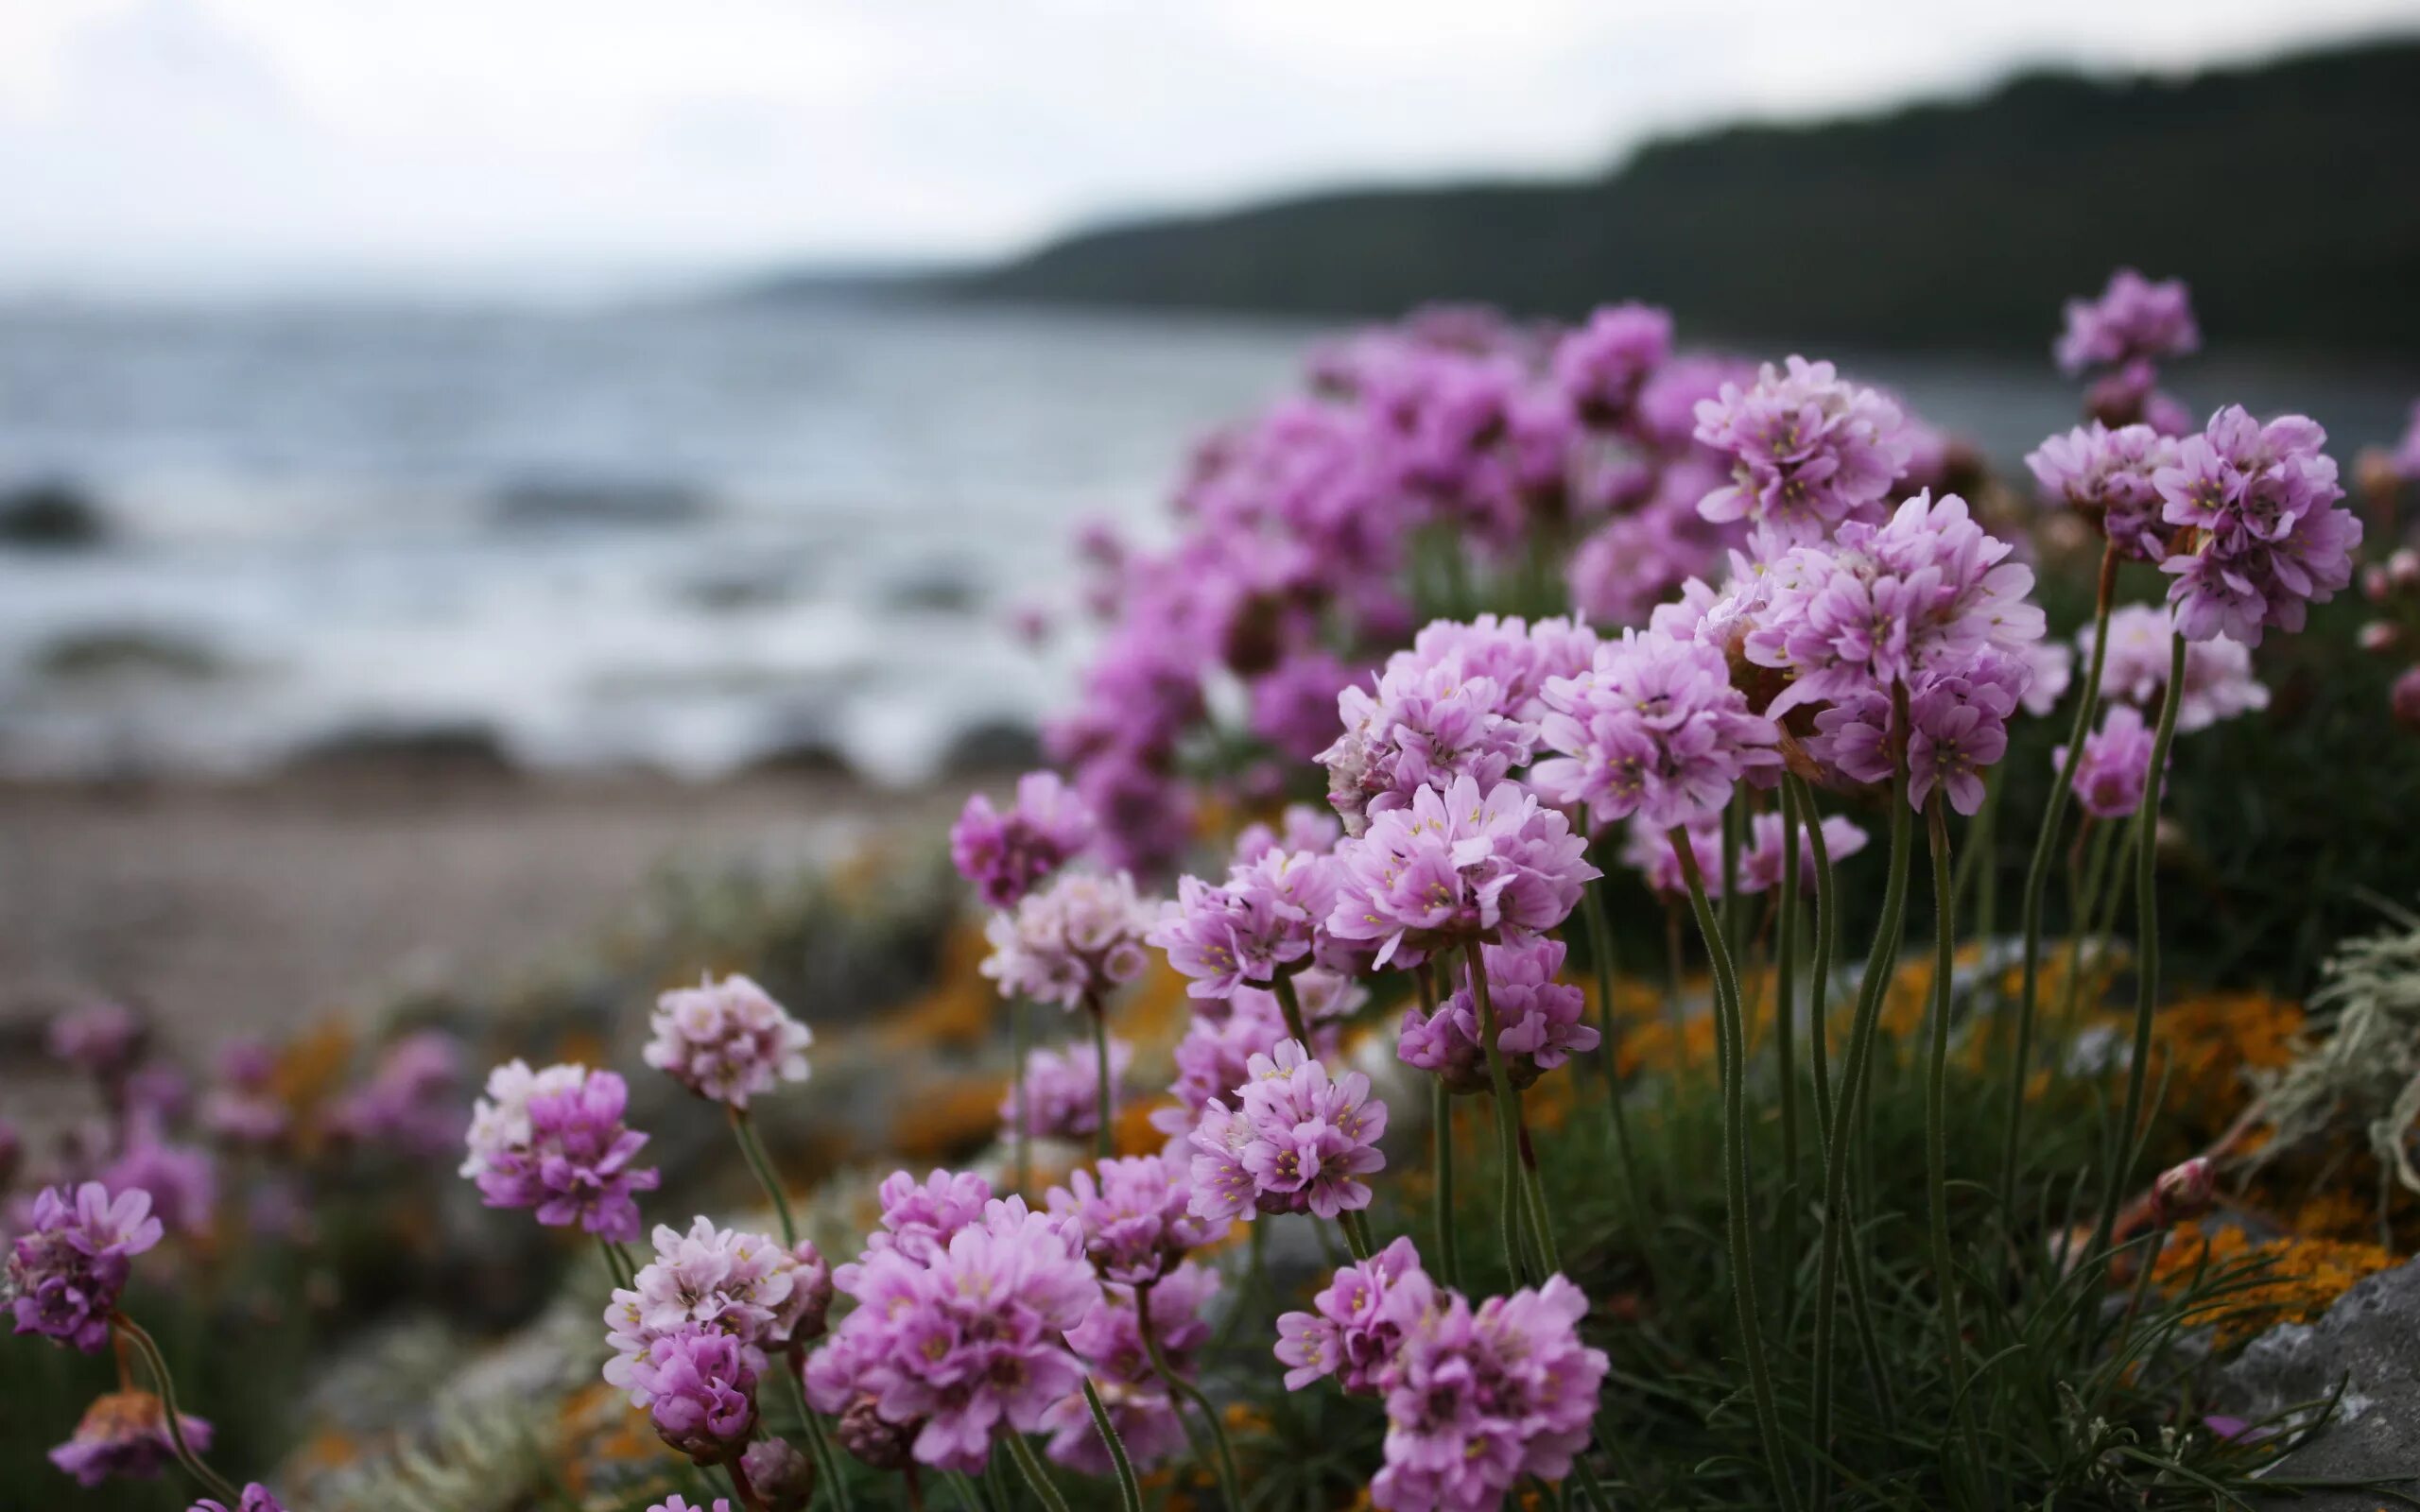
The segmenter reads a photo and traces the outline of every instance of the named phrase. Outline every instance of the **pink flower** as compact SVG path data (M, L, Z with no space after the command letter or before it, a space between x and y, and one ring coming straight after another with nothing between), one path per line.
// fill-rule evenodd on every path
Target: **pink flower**
M153 1480L177 1457L162 1399L147 1391L125 1390L97 1396L88 1407L70 1439L48 1452L51 1462L87 1489L113 1478ZM181 1413L179 1422L187 1442L197 1453L206 1450L214 1437L212 1425L203 1419Z
M718 1463L743 1448L754 1425L757 1369L747 1349L735 1336L708 1325L689 1322L658 1338L632 1362L630 1374L633 1400L644 1396L657 1435L670 1447L701 1464Z
M2083 808L2097 818L2111 819L2135 814L2142 802L2154 745L2153 734L2135 707L2120 703L2109 707L2100 730L2088 733L2069 783ZM2062 765L2067 760L2067 747L2063 745L2054 751L2053 764Z
M749 977L735 972L717 983L708 976L697 987L662 993L649 1022L653 1036L644 1052L644 1059L698 1095L740 1109L782 1082L804 1082L810 1073L804 1050L814 1036Z
M1187 1447L1184 1428L1167 1386L1151 1364L1141 1336L1137 1297L1148 1297L1154 1339L1172 1369L1184 1380L1196 1374L1198 1352L1212 1332L1201 1311L1220 1284L1217 1272L1187 1263L1146 1287L1107 1286L1102 1299L1066 1337L1067 1345L1088 1364L1115 1428L1138 1469L1167 1463ZM1109 1475L1113 1464L1080 1391L1053 1404L1042 1420L1051 1436L1046 1452L1053 1460L1091 1475Z
M2096 421L2062 436L2049 437L2026 459L2045 497L2063 503L2086 517L2127 556L2154 563L2165 558L2172 530L2161 520L2163 503L2152 479L2159 469L2174 464L2177 443L2146 424L2128 424L2113 430Z
M1084 1252L1105 1280L1129 1285L1149 1285L1178 1266L1190 1252L1224 1236L1226 1221L1201 1217L1191 1213L1189 1164L1181 1155L1100 1160L1094 1170L1073 1170L1065 1187L1053 1187L1047 1194L1047 1210L1054 1217L1074 1219L1080 1228Z
M1725 381L1716 398L1697 404L1697 440L1734 458L1732 483L1707 495L1698 507L1704 519L1717 522L1744 520L1773 526L1793 541L1814 541L1843 522L1876 517L1893 484L1906 471L1911 449L1901 412L1886 396L1841 379L1832 364L1790 356L1786 370L1764 365L1751 387Z
M1668 899L1686 900L1689 889L1685 873L1668 831L1634 820L1627 829L1620 859L1643 877L1651 890ZM1718 823L1706 822L1688 827L1685 832L1701 882L1709 898L1720 898L1724 887L1721 839Z
M1227 997L1244 985L1268 986L1289 970L1307 963L1320 943L1319 934L1336 902L1336 865L1324 853L1270 851L1252 863L1234 867L1225 885L1215 887L1191 875L1180 878L1177 900L1167 905L1147 939L1166 952L1172 968L1193 979L1187 991L1195 997Z
M1743 896L1778 888L1784 865L1784 820L1778 813L1762 813L1754 816L1749 844L1740 858L1739 890ZM1822 833L1829 859L1834 865L1864 849L1869 837L1864 829L1843 816L1826 816L1822 822ZM1813 850L1802 820L1800 827L1799 864L1802 894L1817 885L1818 875ZM1719 856L1720 837L1715 840Z
M617 1074L568 1063L534 1073L517 1059L492 1072L485 1097L475 1104L462 1175L476 1183L488 1207L532 1208L539 1222L552 1227L576 1223L601 1239L625 1242L638 1238L640 1226L634 1194L657 1187L659 1172L630 1165L649 1136L628 1129L623 1121L628 1087Z
M1016 802L1005 816L996 811L986 794L971 795L950 833L951 854L957 868L993 907L1011 907L1043 879L1090 846L1098 828L1089 807L1053 772L1039 769L1019 779Z
M1330 811L1305 803L1287 804L1275 828L1259 820L1247 825L1237 833L1231 865L1240 867L1255 864L1273 851L1313 852L1323 855L1330 853L1343 833L1340 821Z
M1028 1053L1023 1087L1025 1101L1024 1131L1031 1137L1065 1140L1084 1140L1098 1132L1099 1125L1099 1058L1089 1043L1072 1043L1061 1049L1041 1048ZM1110 1064L1109 1082L1113 1113L1127 1101L1126 1078L1133 1057L1132 1046L1113 1037L1108 1042ZM1016 1090L1013 1085L998 1107L1004 1129L1014 1132L1017 1119Z
M1566 956L1563 942L1541 936L1517 944L1503 944L1484 952L1492 1004L1498 1020L1497 1043L1513 1085L1525 1088L1575 1054L1586 1054L1599 1043L1599 1032L1582 1022L1586 1003L1582 991L1556 981ZM1399 1032L1397 1053L1407 1064L1440 1074L1451 1091L1469 1093L1486 1090L1490 1079L1479 1040L1476 1009L1467 985L1448 995L1433 1016L1424 1017L1418 1006L1407 1007Z
M1556 385L1571 401L1583 420L1596 428L1612 428L1626 420L1647 376L1671 357L1672 320L1668 311L1635 302L1597 308L1584 324L1562 336L1552 352L1551 370Z
M2094 366L2116 366L2137 360L2187 354L2199 349L2200 335L2186 284L2179 279L2152 283L2132 267L2118 268L2099 300L2070 300L2065 308L2066 328L2054 350L2061 369L2073 375Z
M2188 733L2246 712L2267 708L2271 692L2253 674L2251 650L2239 642L2221 636L2187 644L2184 681L2179 697L2176 723L2178 733ZM2113 610L2100 689L2102 698L2123 701L2148 713L2156 711L2163 699L2171 660L2172 621L2166 610L2143 605L2122 605ZM2089 623L2076 636L2083 656L2090 657L2094 634Z
M2256 648L2265 627L2299 631L2308 603L2327 601L2351 579L2351 553L2362 538L2360 519L2335 506L2342 496L2334 461L2321 451L2326 434L2308 418L2290 415L2262 425L2237 405L2214 413L2204 433L2181 439L2173 463L2153 473L2169 524L2192 527L2185 538L2189 549L2169 556L2161 569L2176 577L2168 593L2180 632L2196 642L2222 635Z
M1570 914L1585 883L1600 874L1585 858L1585 842L1571 833L1568 821L1513 782L1484 790L1469 777L1460 777L1443 791L1423 787L1409 807L1375 816L1366 833L1339 846L1341 879L1326 928L1338 939L1379 942L1374 964L1411 964L1426 953L1466 941L1516 936L1553 928Z
M1541 743L1561 755L1536 763L1529 779L1537 791L1558 805L1586 805L1592 820L1599 822L1639 815L1646 823L1663 828L1693 823L1721 812L1741 778L1779 767L1778 730L1771 721L1749 713L1746 696L1731 685L1722 653L1713 646L1651 631L1626 631L1620 641L1599 645L1589 672L1547 682L1545 697L1550 711L1540 724Z
M802 1275L802 1261L764 1235L719 1228L701 1215L686 1234L663 1225L653 1232L655 1258L638 1271L632 1289L615 1289L604 1316L614 1355L604 1366L605 1381L631 1393L632 1406L646 1408L651 1397L649 1360L664 1339L693 1324L728 1334L738 1342L752 1372L765 1369L764 1345L786 1339L779 1325L791 1315L794 1288L816 1280L811 1270Z
M330 1117L334 1129L348 1140L382 1145L399 1154L418 1159L436 1155L462 1141L467 1115L460 1095L462 1048L457 1038L441 1030L424 1030L404 1035L381 1052L367 1080L340 1102Z
M122 1080L134 1065L150 1036L147 1024L130 1009L118 1003L99 1002L59 1015L48 1027L48 1045L51 1055L65 1063L105 1079Z
M1028 894L1011 912L995 913L985 931L994 950L979 970L998 984L1004 995L1051 1003L1071 1010L1088 1002L1097 1003L1114 987L1135 979L1149 964L1143 941L1154 923L1155 907L1139 897L1128 873L1063 872L1044 888Z
M232 1508L217 1501L206 1498L195 1503L189 1512L286 1512L285 1508L267 1487L257 1483L250 1483L243 1487L236 1505Z
M1178 1106L1154 1110L1153 1126L1180 1141L1190 1135L1208 1101L1225 1095L1247 1079L1251 1057L1270 1054L1289 1034L1276 997L1266 989L1246 988L1222 1005L1201 1002L1185 1034L1172 1053L1178 1075L1170 1090ZM1312 1036L1314 1053L1323 1057L1335 1054L1339 1037L1333 1020L1348 1016L1366 993L1349 979L1313 968L1292 979Z
M1435 1287L1422 1269L1412 1240L1400 1237L1373 1257L1335 1272L1331 1284L1314 1298L1312 1313L1289 1312L1278 1317L1276 1357L1288 1367L1283 1381L1288 1391L1299 1391L1317 1379L1333 1374L1346 1392L1376 1395L1383 1372L1392 1360L1408 1325L1435 1305Z
M1287 1040L1270 1056L1253 1056L1248 1064L1249 1080L1235 1090L1236 1111L1217 1098L1207 1103L1190 1141L1193 1146L1191 1213L1211 1221L1258 1213L1312 1211L1324 1219L1368 1206L1373 1193L1359 1177L1385 1166L1384 1155L1375 1147L1387 1125L1386 1105L1371 1097L1368 1076L1349 1071L1334 1077L1295 1040Z
M1448 650L1433 658L1407 652L1392 658L1372 693L1349 686L1338 697L1344 731L1319 758L1329 770L1329 796L1349 834L1359 834L1377 815L1406 807L1417 792L1462 778L1491 787L1530 760L1534 733L1506 710L1506 692L1494 679L1472 672L1460 650Z
M154 1247L163 1236L163 1223L151 1216L149 1194L135 1188L113 1194L100 1182L87 1182L72 1191L49 1187L34 1198L31 1228L16 1240L6 1266L16 1333L38 1333L88 1353L98 1351L110 1337L111 1319L130 1273L130 1259Z

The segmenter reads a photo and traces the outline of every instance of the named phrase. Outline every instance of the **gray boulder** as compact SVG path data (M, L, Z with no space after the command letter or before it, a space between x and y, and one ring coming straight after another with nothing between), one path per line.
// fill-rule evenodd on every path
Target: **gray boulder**
M2343 1385L2337 1418L2284 1459L2273 1473L2281 1477L2341 1480L2394 1477L2396 1490L2420 1495L2420 1265L2408 1263L2370 1277L2349 1289L2316 1324L2282 1323L2256 1340L2221 1373L2218 1402L2228 1413L2255 1421L2328 1396ZM2360 1491L2333 1491L2303 1496L2282 1495L2274 1504L2305 1512L2369 1512L2382 1503L2379 1495Z

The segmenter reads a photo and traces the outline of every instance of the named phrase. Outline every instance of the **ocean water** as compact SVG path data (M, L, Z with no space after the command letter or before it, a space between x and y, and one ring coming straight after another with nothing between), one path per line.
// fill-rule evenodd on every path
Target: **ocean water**
M263 770L316 746L368 732L482 731L515 761L542 768L639 765L704 778L782 752L822 751L886 783L926 781L971 730L1029 724L1064 692L1080 644L1063 635L1036 650L1007 628L1013 608L1072 606L1067 536L1085 518L1127 521L1148 536L1193 438L1284 389L1318 330L1243 321L881 305L694 306L578 311L316 305L280 308L0 306L0 491L40 478L71 482L106 512L109 540L92 550L0 550L0 775ZM2042 363L1876 356L1851 365L2006 463L2074 414L2075 393ZM2350 447L2392 436L2420 378L2269 364L2187 370L2178 384L2189 400L2308 409Z

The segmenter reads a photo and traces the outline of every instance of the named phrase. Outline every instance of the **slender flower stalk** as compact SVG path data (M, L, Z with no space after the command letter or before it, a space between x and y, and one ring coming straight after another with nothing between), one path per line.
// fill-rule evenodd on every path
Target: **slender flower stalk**
M1790 788L1785 786L1780 793L1783 864L1780 881L1775 966L1775 1042L1783 1146L1783 1197L1777 1216L1777 1236L1784 1314L1788 1315L1796 1269L1799 1191L1795 987L1800 860L1799 829L1803 817ZM1821 1038L1820 1022L1813 1031Z
M1096 1137L1096 1149L1099 1160L1113 1159L1115 1153L1114 1078L1103 1007L1097 994L1087 994L1083 1005L1090 1022L1098 1066L1098 1125Z
M1028 1076L1028 1061L1029 1030L1024 999L1012 996L1007 1001L1011 1026L1013 1076L1014 1117L1011 1122L1012 1152L1015 1190L1020 1195L1032 1190L1031 1133L1029 1125Z
M1892 818L1891 851L1882 907L1872 950L1862 974L1845 1059L1832 1103L1826 1148L1823 1241L1819 1255L1815 1314L1811 1444L1817 1466L1817 1505L1823 1505L1827 1479L1823 1466L1830 1451L1834 1347L1841 1261L1846 1242L1850 1125L1858 1106L1863 1075L1871 1056L1875 1028L1905 911L1911 847L1905 767L1894 775L1889 803Z
M2113 854L2121 830L2131 841L2131 827L2114 823L2095 823L2084 844L2081 877L2072 879L2073 899L2067 968L2063 987L2058 1035L2062 1043L2068 1038L2081 1005L2082 987L2088 971L2087 957L2096 936L2095 924L2101 917L2101 903Z
M2140 1119L2159 988L2160 956L2156 890L2157 869L2156 830L2166 767L2175 730L2188 643L2181 631L2172 637L2171 662L2135 835L2136 922L2136 1013L2127 1090L2090 1254L2098 1254L2109 1242L2138 1150Z
M1809 1048L1816 1101L1814 1125L1819 1141L1827 1141L1830 1102L1827 995L1840 930L1831 855L1812 792L1797 775L1785 774L1784 786L1804 823L1813 857L1816 882L1813 949L1809 987Z
M1455 1215L1454 1134L1450 1094L1442 1076L1430 1076L1432 1168L1434 1180L1433 1208L1433 1247L1439 1274L1449 1287L1459 1287L1461 1280ZM1438 1010L1436 984L1433 969L1425 961L1413 973L1425 1018L1433 1020Z
M1183 1377L1171 1365L1158 1340L1150 1308L1150 1287L1146 1285L1136 1289L1135 1301L1139 1335L1151 1366L1169 1388L1198 1408L1207 1427L1215 1453L1214 1469L1224 1505L1235 1507L1245 1505L1240 1493L1242 1483L1236 1472L1232 1448L1218 1408L1196 1384ZM1348 1237L1357 1230L1351 1225L1345 1226ZM1104 1433L1108 1432L1106 1418L1101 1417ZM1130 1512L1140 1512L1130 1503ZM1357 1218L1357 1212L1345 1215Z
M205 1463L187 1439L172 1377L164 1355L151 1336L122 1311L112 1314L111 1324L120 1336L131 1345L143 1360L156 1386L165 1428L178 1461L199 1484L231 1506L242 1500L238 1490Z
M1621 1084L1617 1018L1615 1000L1614 944L1602 893L1608 880L1600 877L1589 883L1582 892L1582 909L1589 941L1593 972L1599 1000L1599 1047L1606 1079L1610 1115L1620 1167L1634 1220L1646 1229L1646 1192L1631 1136Z
M790 1365L780 1372L787 1380L790 1396L799 1414L818 1472L819 1484L828 1487L838 1512L852 1512L853 1501L841 1473L840 1462L820 1418L806 1399L799 1364L804 1349L794 1343ZM909 1468L909 1485L914 1487L912 1462Z
M2070 735L2039 828L2021 902L2022 965L2014 1052L2003 1139L1998 1201L2003 1217L2015 1211L2015 1189L2020 1164L2025 1095L2038 999L2043 906L2052 862L2064 826L2075 764L2081 759L2086 734L2092 730L2106 660L2117 572L2122 553L2114 539L2104 549L2099 574L2092 648L2079 692Z
M1048 1512L1070 1512L1068 1504L1052 1481L1047 1470L1023 1435L1011 1431L999 1435L1000 1442L1006 1445L1010 1456L1038 1500Z
M1719 1019L1723 1094L1727 1228L1735 1297L1760 1439L1776 1493L1784 1509L1797 1508L1795 1486L1783 1451L1778 1411L1763 1340L1748 1210L1748 1165L1744 1090L1746 1043L1738 979L1720 919L1710 906L1686 830L1676 825L1670 833L1715 974L1715 1006Z
M799 1238L796 1222L787 1196L779 1180L748 1108L735 1104L726 1104L729 1120L744 1158L773 1209L786 1247L795 1248Z
M1307 1046L1312 1043L1305 1022L1298 992L1289 973L1281 971L1274 978L1272 987L1290 1036Z
M629 1288L634 1284L635 1271L626 1251L614 1241L598 1238L597 1245L609 1273L618 1288Z
M1967 1394L1961 1298L1948 1226L1946 1154L1946 1070L1953 995L1957 893L1951 867L1951 853L1944 795L1937 789L1926 810L1934 896L1936 952L1933 972L1932 1027L1926 1097L1927 1189L1930 1241L1953 1402L1970 1467L1984 1463Z
M1141 1512L1140 1487L1133 1466L1121 1438L1116 1432L1095 1384L1088 1375L1082 1388L1089 1413L1110 1453L1124 1512ZM1148 1316L1148 1303L1138 1297L1138 1307L1144 1308Z
M1478 1018L1479 1039L1488 1065L1497 1121L1502 1238L1510 1269L1516 1278L1524 1277L1522 1232L1525 1228L1539 1265L1553 1252L1542 1215L1531 1207L1530 1185L1522 1171L1517 1092L1512 1086L1498 1040L1499 1025L1491 998L1481 943L1473 938L1463 951L1473 997ZM1543 1281L1543 1271L1530 1279Z

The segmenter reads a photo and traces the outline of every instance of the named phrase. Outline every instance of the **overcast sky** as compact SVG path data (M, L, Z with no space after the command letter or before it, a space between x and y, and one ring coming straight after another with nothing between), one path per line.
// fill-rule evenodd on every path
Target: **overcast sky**
M802 260L965 256L1013 249L1068 226L1140 209L1205 206L1334 180L1594 167L1654 130L1745 115L1806 115L1974 86L2028 62L2172 68L2420 25L2420 0L0 0L0 289L223 288L372 279L418 284L678 277Z

